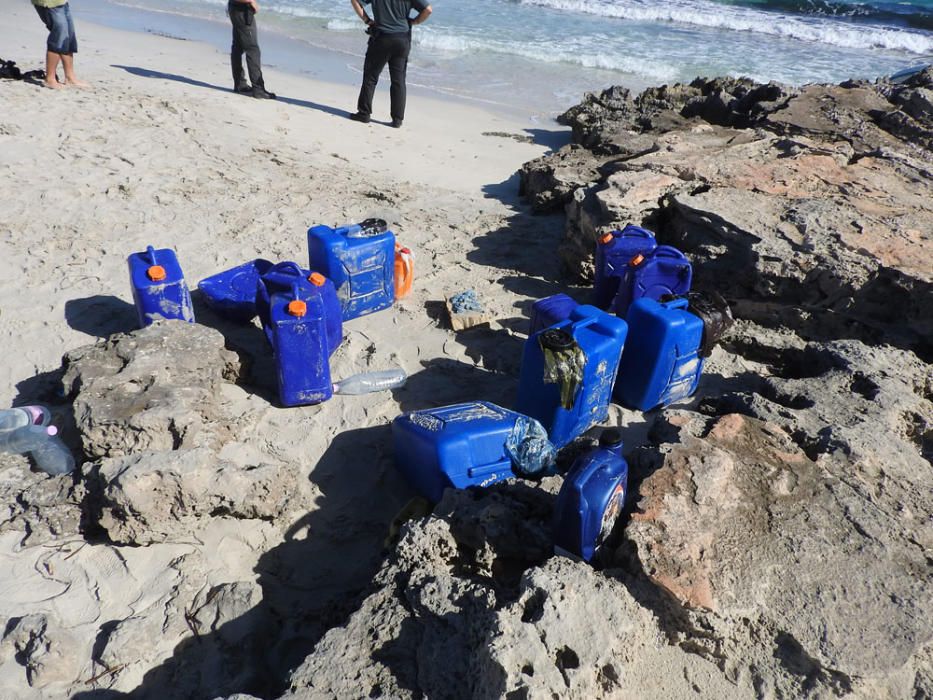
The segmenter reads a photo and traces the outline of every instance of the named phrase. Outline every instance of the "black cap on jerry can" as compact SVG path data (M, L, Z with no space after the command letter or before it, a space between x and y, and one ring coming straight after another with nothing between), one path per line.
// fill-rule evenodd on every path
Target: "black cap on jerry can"
M599 438L599 447L610 449L615 449L621 446L623 442L623 432L618 428L608 428L602 432Z
M539 341L542 347L552 351L565 351L571 349L575 343L573 336L565 331L560 329L551 328L543 331L539 337Z

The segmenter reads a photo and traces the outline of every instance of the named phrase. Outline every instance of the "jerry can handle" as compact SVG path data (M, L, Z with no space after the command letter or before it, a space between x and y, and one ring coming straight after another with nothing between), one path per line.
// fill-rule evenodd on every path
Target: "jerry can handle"
M600 318L596 315L594 315L572 323L571 325L572 329L585 328L597 322Z
M639 226L631 225L631 224L624 227L620 233L625 236L636 237L647 239L654 239L655 237L652 232Z
M676 297L669 300L661 302L665 307L669 309L678 309L687 310L689 306L689 299L685 297Z
M675 247L667 245L659 245L653 253L654 256L681 259L685 257L682 251L681 251Z
M146 255L148 256L151 266L157 265L155 249L152 245L148 245L146 251Z
M291 274L297 277L303 277L303 271L297 263L292 261L284 261L274 265L266 272L264 276L278 272Z

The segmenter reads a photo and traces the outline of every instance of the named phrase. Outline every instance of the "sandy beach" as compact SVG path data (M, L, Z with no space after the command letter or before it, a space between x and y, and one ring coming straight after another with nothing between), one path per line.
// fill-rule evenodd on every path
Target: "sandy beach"
M122 328L107 303L129 302L124 256L151 243L176 248L191 282L253 257L297 259L305 257L305 230L316 223L340 224L376 215L387 218L403 241L417 249L422 291L436 278L435 299L445 285L462 286L448 263L457 259L466 278L487 281L510 267L509 256L532 257L541 237L528 239L528 249L497 257L493 250L474 263L464 259L466 241L496 229L516 213L516 168L567 138L561 126L542 130L458 103L413 98L403 130L388 129L388 86L380 85L373 124L361 126L345 118L354 105L358 86L319 83L271 70L267 82L281 96L275 103L239 98L229 91L228 56L191 42L108 30L80 23L81 47L76 66L93 88L52 95L26 84L5 83L2 161L5 182L19 194L6 200L2 219L4 258L15 273L4 277L3 332L18 350L3 363L5 399L14 398L14 385L24 377L55 368L63 350ZM10 22L4 24L4 55L25 68L39 67L45 32L32 8L9 2ZM31 296L43 310L42 329L36 327L36 307L24 301ZM534 263L546 277L552 262L545 258ZM406 303L417 309L427 298L419 296Z
M557 125L516 108L498 112L412 90L403 129L389 128L388 75L383 76L368 126L348 120L360 86L266 68L265 79L278 101L234 95L227 54L205 43L94 25L75 3L78 75L92 86L54 91L24 81L0 81L0 406L47 403L66 442L83 463L74 475L48 478L23 456L0 453L0 700L154 698L612 698L929 697L933 690L932 471L930 204L933 76L928 68L913 84L782 87L732 79L658 88L640 103L624 89L588 96ZM513 407L532 302L558 292L588 300L593 246L599 232L632 222L651 227L694 259L695 289L720 290L734 307L736 325L707 360L696 398L644 414L611 403L605 424L624 428L631 500L599 567L554 555L550 519L561 478L447 493L431 514L410 504L415 492L394 467L390 423L399 413L478 399ZM125 258L149 245L174 248L191 289L205 277L258 257L307 263L307 228L351 223L380 216L415 255L414 291L389 309L344 323L344 340L331 358L332 377L401 366L409 375L405 388L288 409L278 407L274 363L258 322L240 326L217 316L195 295L196 326L169 322L138 332ZM0 56L25 70L41 68L46 31L28 2L1 0ZM491 322L456 333L446 319L445 298L469 288L480 294Z
M149 245L175 248L192 289L199 279L256 257L307 262L306 229L315 224L340 225L380 215L415 253L417 281L413 295L390 310L346 325L346 340L332 362L335 379L362 370L401 366L413 376L402 405L389 394L342 398L322 406L285 410L274 407L272 365L266 364L266 395L226 385L223 401L244 429L236 441L293 461L310 473L338 435L386 425L400 410L475 398L506 401L513 391L519 355L502 367L496 347L514 344L512 322L523 315L530 295L548 292L558 268L551 251L561 226L554 216L530 218L517 200L517 167L568 138L562 127L542 129L456 102L411 97L404 129L389 129L387 84L379 86L373 123L363 126L347 119L359 86L326 84L267 69L266 83L280 95L278 101L260 101L231 94L228 56L193 42L106 29L83 22L77 9L78 72L93 87L55 92L22 82L0 84L0 173L7 192L0 210L0 254L6 270L0 281L0 337L6 352L0 367L0 400L7 404L56 396L57 372L64 352L136 326L125 256ZM254 570L260 553L273 547L292 523L251 525L220 517L216 532L198 534L200 542L158 544L127 553L146 562L123 567L123 554L108 546L20 547L21 536L4 534L1 619L56 609L88 664L78 675L93 678L90 650L101 622L164 603L178 581L168 563L193 554L206 567L203 585L258 577ZM307 589L345 590L366 584L390 519L410 494L391 472L389 446L374 438L347 448L359 492L328 498L331 527L339 527L340 547L329 546ZM0 39L4 55L25 70L39 67L46 33L30 5L6 0ZM446 295L471 287L485 294L497 321L467 346L446 330L438 312ZM62 687L30 691L10 658L0 668L0 698L62 697ZM149 649L135 670L122 671L114 689L132 690L153 661L171 652L175 639ZM56 561L53 579L40 564L51 554ZM261 353L256 335L242 341ZM315 607L328 607L324 594ZM391 488L374 487L387 478Z

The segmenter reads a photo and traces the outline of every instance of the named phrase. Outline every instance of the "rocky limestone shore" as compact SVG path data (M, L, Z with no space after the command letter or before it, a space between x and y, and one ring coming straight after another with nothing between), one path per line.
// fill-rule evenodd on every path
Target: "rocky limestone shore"
M86 461L78 474L49 478L30 469L27 458L0 454L0 538L23 548L7 565L45 572L35 600L68 600L82 612L81 625L68 628L53 601L40 612L5 619L0 630L0 697L147 698L661 698L933 698L933 179L933 73L928 69L902 84L860 83L794 89L725 78L652 89L634 97L621 87L590 96L560 119L573 127L574 143L523 167L520 181L532 208L567 213L561 252L569 280L589 278L597 233L629 222L645 225L692 257L697 288L720 290L732 304L737 324L711 357L694 401L645 414L614 407L609 422L624 427L631 474L629 503L596 567L553 555L550 520L561 477L448 493L433 511L413 501L385 528L405 489L392 469L389 433L384 424L322 437L324 457L276 444L274 421L254 440L256 415L225 399L231 385L249 385L266 407L247 352L212 328L169 321L68 352L58 376L64 396L54 410ZM516 344L496 342L482 350L485 367L514 367ZM369 341L355 333L334 356L338 364L369 352ZM531 211L519 214L525 235L534 230Z

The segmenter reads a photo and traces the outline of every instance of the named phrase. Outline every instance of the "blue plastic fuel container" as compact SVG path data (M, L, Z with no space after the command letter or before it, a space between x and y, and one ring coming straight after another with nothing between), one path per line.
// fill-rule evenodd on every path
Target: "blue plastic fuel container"
M567 319L570 315L571 311L580 304L565 294L560 293L539 300L533 303L530 320L529 335Z
M520 377L516 410L538 420L544 427L551 441L559 449L608 416L608 406L628 328L625 321L590 305L580 305L573 309L566 320L531 335L525 343Z
M256 259L200 280L198 287L207 305L219 314L234 321L245 323L253 319L257 312L256 301L257 287L260 277L272 267L272 262L262 259Z
M432 502L439 502L445 488L464 488L472 486L485 486L512 476L541 476L553 468L556 452L539 423L528 417L487 402L479 401L417 411L399 416L393 422L392 427L396 466L413 487Z
M147 326L157 320L166 319L176 319L194 323L195 317L190 294L175 253L172 249L155 249L149 245L146 251L131 254L128 258L129 273L135 305L141 327Z
M566 475L555 504L552 529L556 553L578 557L588 562L592 560L612 530L618 517L622 513L627 495L628 466L622 454L621 430L613 428L602 432L598 447L577 458Z
M344 321L384 309L392 305L395 299L394 267L395 255L395 234L388 230L384 221L371 219L361 223L334 229L323 225L315 226L308 230L309 265L310 269L321 273L334 283L340 303Z
M593 294L593 305L605 310L611 307L619 286L619 282L632 258L640 254L644 255L654 250L657 246L654 233L646 229L630 224L619 230L615 230L604 234L597 239L595 255L595 274Z
M671 246L662 245L645 254L637 254L630 260L623 273L613 305L615 314L625 319L630 306L635 300L645 297L658 300L665 296L686 294L690 291L692 279L692 267L688 258L679 250Z
M321 295L309 292L307 288L296 283L290 292L275 292L270 299L270 322L280 401L283 406L294 406L320 403L331 398L333 387L330 370L326 330L326 309Z
M343 334L341 309L333 283L320 273L313 273L300 267L297 263L290 261L274 264L259 277L256 288L256 308L268 340L274 349L272 326L270 319L270 300L275 293L290 292L297 284L303 294L320 296L324 307L325 329L329 357L336 349L342 340Z
M638 299L631 307L627 316L630 332L621 360L614 395L617 401L631 408L647 411L657 406L665 406L692 395L696 390L705 360L732 322L732 316L727 303L718 295L691 294L688 298L680 297L658 302L648 298Z

